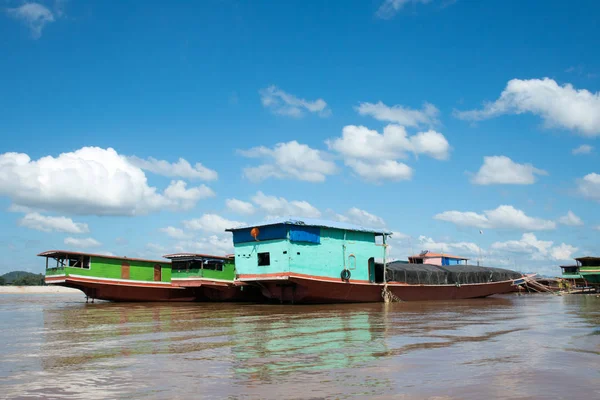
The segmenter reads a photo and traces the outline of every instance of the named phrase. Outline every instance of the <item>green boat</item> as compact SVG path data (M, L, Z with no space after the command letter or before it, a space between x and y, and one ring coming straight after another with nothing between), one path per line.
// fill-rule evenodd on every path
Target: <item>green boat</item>
M588 256L584 257L575 258L577 265L561 266L562 272L562 278L572 280L583 280L587 286L595 286L600 289L600 257L595 257Z
M79 289L90 299L145 302L156 301L165 302L180 301L249 301L257 297L258 290L243 283L235 282L235 264L232 256L216 256L203 254L185 253L172 254L163 256L173 261L159 260L152 260L58 250L50 250L37 255L46 258L46 270L45 283Z

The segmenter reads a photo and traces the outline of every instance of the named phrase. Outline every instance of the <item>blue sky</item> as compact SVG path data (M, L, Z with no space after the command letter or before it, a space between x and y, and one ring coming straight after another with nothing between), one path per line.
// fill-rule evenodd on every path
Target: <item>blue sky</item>
M222 0L168 3L148 1L1 1L0 6L0 202L0 246L4 251L0 272L21 269L42 272L43 264L34 254L55 248L154 258L173 251L230 252L232 240L222 229L275 216L292 215L342 220L396 231L390 252L397 259L425 249L483 258L484 264L552 274L575 256L600 254L600 174L597 139L600 134L599 2L523 1L403 0L246 2Z

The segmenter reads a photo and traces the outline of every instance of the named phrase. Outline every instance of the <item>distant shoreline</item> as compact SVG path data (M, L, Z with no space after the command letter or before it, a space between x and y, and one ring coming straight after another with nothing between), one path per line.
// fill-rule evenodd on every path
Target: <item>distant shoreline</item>
M0 294L63 294L83 294L83 292L77 289L70 288L59 286L0 286Z

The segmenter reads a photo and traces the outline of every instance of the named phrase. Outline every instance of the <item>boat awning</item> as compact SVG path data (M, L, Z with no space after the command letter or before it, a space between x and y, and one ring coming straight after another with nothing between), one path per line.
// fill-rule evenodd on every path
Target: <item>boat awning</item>
M163 257L169 259L173 261L202 261L223 262L232 260L232 257L226 256L217 256L204 254L190 253L175 253L173 254L164 255Z

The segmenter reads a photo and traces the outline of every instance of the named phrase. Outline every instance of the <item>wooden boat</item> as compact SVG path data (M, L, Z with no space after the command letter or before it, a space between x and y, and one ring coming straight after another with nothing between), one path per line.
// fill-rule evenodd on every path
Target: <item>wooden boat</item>
M37 255L46 258L46 269L45 284L58 285L79 289L84 292L88 298L115 301L196 301L201 295L197 289L174 286L171 283L171 263L167 261L150 260L57 250L50 250Z
M600 257L585 256L587 257L583 257L575 258L576 264L577 265L561 266L562 272L562 278L567 280L572 283L576 287L585 287L596 288L596 291L600 291Z
M258 290L243 283L234 282L235 274L235 264L233 255L227 256L220 256L192 253L176 253L162 256L171 260L171 269L172 271L171 280L173 287L188 288L197 288L205 300L216 301L252 301L260 298L258 295Z
M428 270L421 274L424 283L416 283L409 273L407 279L399 280L400 273L386 262L387 238L391 235L389 231L365 228L345 223L307 219L282 219L258 225L228 229L233 235L237 276L237 281L259 287L263 295L268 299L281 302L306 303L381 302L386 298L404 301L463 299L485 297L495 294L511 292L514 280L523 276L513 271L466 265L470 269L475 269L475 273L464 277L479 276L479 281L461 281L460 275L451 271L460 265L439 265L410 263L416 271L435 267L438 284L425 280ZM384 263L376 263L375 259L383 259Z

